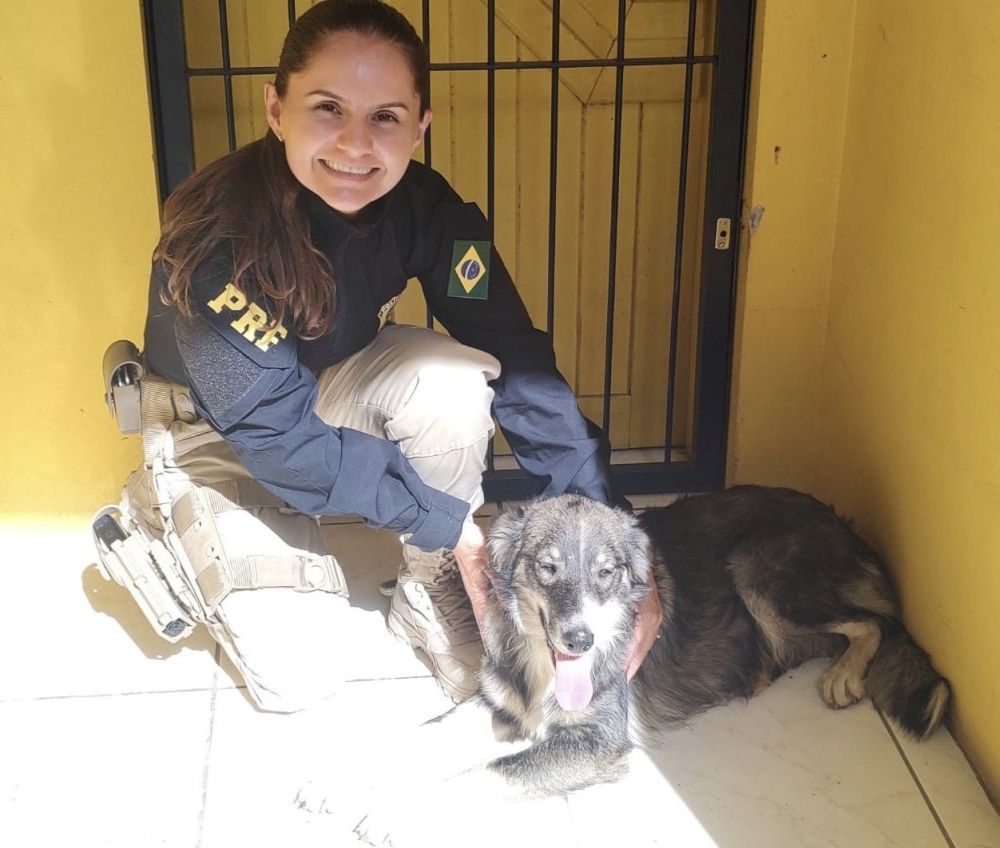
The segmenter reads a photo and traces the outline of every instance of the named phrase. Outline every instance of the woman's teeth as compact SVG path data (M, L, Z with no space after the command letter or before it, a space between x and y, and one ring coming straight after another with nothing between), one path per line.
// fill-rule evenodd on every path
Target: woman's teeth
M324 165L329 169L337 172L354 175L364 176L369 174L375 170L374 168L352 167L344 165L328 160L321 160Z

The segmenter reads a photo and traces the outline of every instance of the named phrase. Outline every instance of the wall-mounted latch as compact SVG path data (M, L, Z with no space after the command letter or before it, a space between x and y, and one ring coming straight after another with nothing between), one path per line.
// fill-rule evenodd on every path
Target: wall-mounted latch
M715 246L716 250L727 250L730 245L731 226L732 222L730 218L723 217L717 219L716 225Z

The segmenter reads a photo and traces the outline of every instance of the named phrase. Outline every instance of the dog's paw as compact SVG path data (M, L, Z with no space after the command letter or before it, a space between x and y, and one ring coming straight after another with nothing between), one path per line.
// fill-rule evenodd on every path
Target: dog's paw
M824 701L830 708L837 709L845 708L862 700L866 696L863 678L840 663L834 663L822 676L820 683L820 690Z

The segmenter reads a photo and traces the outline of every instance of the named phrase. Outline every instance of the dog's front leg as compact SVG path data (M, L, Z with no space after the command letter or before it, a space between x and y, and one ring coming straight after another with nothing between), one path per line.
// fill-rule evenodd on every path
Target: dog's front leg
M627 740L610 737L604 729L596 725L578 725L570 727L555 727L546 739L524 750L497 758L485 766L486 775L468 776L483 788L487 786L499 787L497 794L507 797L540 797L562 794L598 783L613 781L623 776L627 770L627 756L632 746Z

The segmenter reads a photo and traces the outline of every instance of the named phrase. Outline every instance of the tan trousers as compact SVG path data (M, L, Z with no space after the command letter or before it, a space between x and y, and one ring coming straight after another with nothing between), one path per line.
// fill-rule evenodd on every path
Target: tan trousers
M490 411L493 393L487 383L499 376L499 364L491 355L462 345L447 336L422 328L389 325L363 350L321 373L315 412L331 426L351 428L394 441L426 484L470 503L470 516L483 502L481 483L487 446L494 430ZM336 692L344 676L337 656L350 648L341 631L346 616L337 614L348 602L344 597L322 591L304 592L286 588L232 590L207 625L245 680L249 694L262 709L280 712L296 711ZM129 477L123 506L153 534L164 532L157 500L174 501L192 485L218 483L250 476L225 442L202 420L189 423L174 421L146 454L155 458ZM228 557L275 556L306 552L326 554L317 519L286 509L251 507L230 511L216 517L219 535Z

